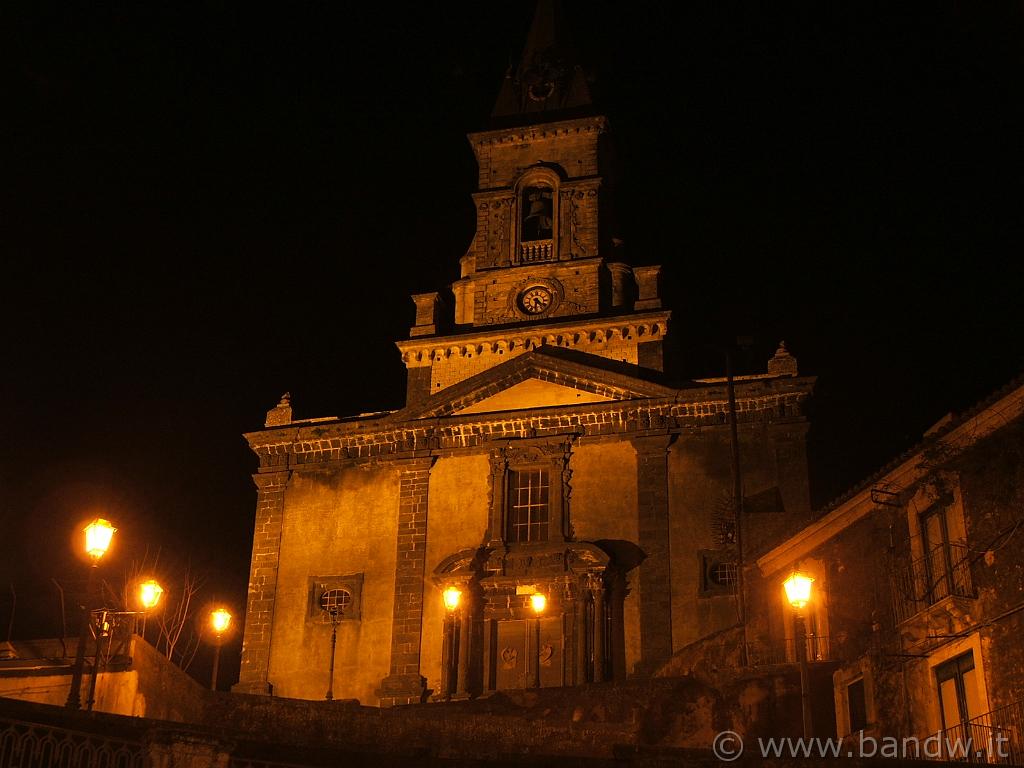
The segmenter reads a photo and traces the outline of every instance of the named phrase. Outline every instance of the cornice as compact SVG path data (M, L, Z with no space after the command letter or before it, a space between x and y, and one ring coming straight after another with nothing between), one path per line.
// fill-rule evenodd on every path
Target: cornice
M573 433L583 437L638 434L658 430L683 430L698 427L724 427L729 406L725 388L693 387L676 390L674 395L668 396L480 414L451 415L407 420L398 418L400 411L389 416L353 421L282 426L245 434L251 449L259 455L263 472L343 461L374 460L392 461L399 458L492 444L495 439L516 439ZM736 404L739 423L744 425L757 422L803 423L799 404L809 396L814 379L789 377L736 385Z
M590 116L546 123L489 130L469 133L467 137L474 149L480 146L492 144L516 144L578 133L601 133L607 129L608 119L603 116Z
M559 322L494 326L459 334L420 337L395 342L406 365L423 363L439 356L446 357L499 352L521 347L532 349L547 345L567 348L632 335L638 342L662 340L667 330L672 315L668 309L607 317L593 317L589 319L569 318Z

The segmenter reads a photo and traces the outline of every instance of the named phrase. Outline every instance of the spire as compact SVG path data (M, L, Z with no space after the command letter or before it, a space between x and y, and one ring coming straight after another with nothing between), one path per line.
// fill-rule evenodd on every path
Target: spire
M518 66L513 70L511 66L503 82L491 117L504 120L526 117L534 118L563 117L562 113L583 111L592 104L591 97L584 73L567 41L557 0L537 0L536 10Z

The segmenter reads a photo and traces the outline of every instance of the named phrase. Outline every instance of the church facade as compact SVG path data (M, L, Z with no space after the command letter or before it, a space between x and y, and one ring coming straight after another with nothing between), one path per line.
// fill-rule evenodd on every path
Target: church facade
M672 383L662 371L671 318L660 297L660 266L623 264L610 237L606 178L607 121L593 109L584 75L558 53L548 4L541 3L519 67L504 82L490 129L468 135L479 166L476 233L449 292L414 295L415 319L408 338L396 343L408 372L407 403L396 411L338 419L293 419L288 397L268 413L264 429L245 435L259 460L256 520L239 690L308 699L339 698L383 706L535 686L572 686L652 674L676 652L699 639L736 625L744 609L737 595L741 534L747 553L809 513L803 405L813 386L783 346L760 375ZM747 512L738 531L734 511L731 419L735 420Z

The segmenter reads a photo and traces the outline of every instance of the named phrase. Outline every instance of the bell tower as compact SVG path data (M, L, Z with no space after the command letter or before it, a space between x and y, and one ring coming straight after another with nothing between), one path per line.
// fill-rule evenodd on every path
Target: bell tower
M437 293L415 295L416 322L407 341L397 342L408 370L408 403L421 402L470 377L539 346L558 346L652 370L662 370L662 344L670 313L661 309L658 266L631 267L614 256L608 216L607 160L608 122L594 107L585 74L559 36L561 26L554 0L539 0L520 63L505 76L487 129L467 135L478 164L478 186L473 196L476 212L476 233L460 263L460 278L451 285L452 307Z

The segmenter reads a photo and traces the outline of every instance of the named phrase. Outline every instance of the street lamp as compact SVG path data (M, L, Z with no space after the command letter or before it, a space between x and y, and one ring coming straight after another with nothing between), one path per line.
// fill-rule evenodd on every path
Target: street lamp
M783 583L786 596L794 612L794 642L800 673L803 734L805 739L812 737L813 727L811 707L809 673L807 653L807 638L805 617L803 611L810 601L814 578L802 572L797 568Z
M159 583L153 579L149 579L139 584L137 593L138 601L142 608L141 615L141 628L140 635L145 639L146 623L148 613L153 611L159 604L165 591ZM136 621L136 630L138 627Z
M327 613L330 619L332 627L330 659L329 668L329 681L325 699L330 700L334 699L333 688L337 635L337 629L340 622L340 618L344 611L351 603L351 595L347 590L340 589L329 589L321 594L319 602L321 610Z
M541 688L541 676L540 665L541 657L540 644L541 632L540 619L546 607L547 597L542 593L535 592L531 596L530 602L535 615L535 644L536 648L535 661L534 687Z
M211 678L211 690L216 690L219 665L219 656L224 634L228 629L232 619L232 614L225 608L219 607L212 610L209 615L210 625L214 632L215 636L215 646L213 666Z
M461 600L462 592L457 586L452 585L446 588L443 593L443 599L446 610L443 655L446 663L443 682L442 697L449 698L458 691L458 642L463 640L458 635L458 618L457 614Z
M164 590L160 584L153 579L140 583L138 593L139 601L145 611L151 611L157 606L164 592Z
M84 668L85 650L91 617L91 600L95 582L95 574L100 560L109 548L113 535L117 530L109 521L98 517L85 527L85 551L90 560L85 597L83 601L80 631L74 664L71 684L66 704L67 708L77 710L81 708L81 685Z

